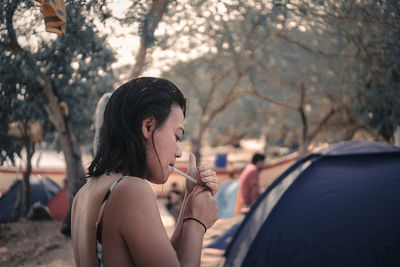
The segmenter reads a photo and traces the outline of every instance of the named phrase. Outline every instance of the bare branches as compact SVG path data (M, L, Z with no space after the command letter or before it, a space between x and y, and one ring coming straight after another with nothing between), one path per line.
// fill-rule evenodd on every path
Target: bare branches
M260 94L260 93L254 90L249 90L245 91L242 91L243 94L248 94L256 96L261 99L272 104L285 108L291 110L297 110L297 107L292 106L286 103L281 101L277 101Z
M240 72L238 72L233 83L225 94L224 99L221 104L213 109L211 109L210 114L213 114L213 116L209 116L208 121L209 122L210 122L218 115L223 111L235 100L236 100L238 95L233 93L238 86L243 76Z
M325 51L313 48L299 41L295 40L291 38L287 35L283 34L280 32L274 32L270 35L273 36L280 38L293 45L295 45L304 50L309 52L322 55L328 57L336 57L340 56L345 57L355 57L355 55L351 54L346 54L346 55L334 53L330 53Z
M146 16L145 20L143 23L140 38L140 46L138 52L136 56L136 62L134 66L132 71L131 78L137 78L142 73L145 61L146 55L147 50L154 41L154 32L163 16L165 12L169 0L153 0L151 8L149 12Z

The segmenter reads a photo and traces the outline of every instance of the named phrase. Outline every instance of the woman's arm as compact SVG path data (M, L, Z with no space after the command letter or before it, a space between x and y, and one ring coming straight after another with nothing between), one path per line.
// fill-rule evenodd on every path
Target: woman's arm
M118 193L119 203L118 202L119 211L114 211L119 217L116 223L121 236L123 239L136 266L180 266L176 253L172 247L162 222L155 197L153 191L147 181L140 179L132 179L124 181L124 186L118 187L114 193ZM192 251L193 255L201 252Z
M116 220L118 223L118 228L122 237L127 245L131 257L134 261L136 266L199 266L204 233L204 229L201 224L193 220L188 220L181 224L181 230L178 250L174 250L163 226L154 194L151 188L146 181L132 180L126 182L124 187L117 188L118 192L119 204L120 210L115 212L120 215ZM200 187L193 190L191 194L186 197L185 212L182 216L193 217L204 220L208 227L216 221L216 206L209 192L204 187ZM214 209L208 207L215 205Z
M180 249L180 244L181 238L183 231L183 211L184 211L187 200L188 193L186 191L185 194L183 202L180 213L176 222L174 231L171 237L171 243L174 249L174 250L178 252Z
M193 220L187 220L182 226L182 236L181 243L186 245L180 246L178 253L178 257L180 258L180 262L182 266L200 266L201 258L201 253L203 242L203 238L205 233L202 225L197 222ZM200 253L192 254L192 251L200 251Z
M177 233L177 235L172 237L171 242L178 254L181 263L184 264L190 263L191 264L200 264L200 260L203 238L205 231L213 225L218 218L218 212L215 199L212 196L209 188L202 186L196 186L191 193L187 195L185 205L182 209L179 218L179 229L173 234ZM201 251L197 259L195 255L191 255L190 249L191 250Z
M218 191L218 180L215 173L212 169L207 166L202 166L198 168L196 166L196 161L194 156L191 152L189 155L189 165L188 174L194 178L198 180L198 184L201 184L208 187L213 197ZM183 230L183 221L184 217L183 215L185 208L188 196L192 191L195 185L189 181L186 181L186 190L183 202L180 213L176 222L175 227L173 234L171 238L171 243L176 252L180 250L180 243Z

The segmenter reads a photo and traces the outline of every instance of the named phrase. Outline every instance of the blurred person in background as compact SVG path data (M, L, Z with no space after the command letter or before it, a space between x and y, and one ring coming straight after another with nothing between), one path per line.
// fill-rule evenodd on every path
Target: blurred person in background
M260 177L259 175L265 163L264 164L265 158L265 154L255 153L252 158L252 161L244 169L241 173L239 177L239 183L238 204L240 208L248 208L254 203L261 193L260 181Z
M184 195L182 191L179 188L177 183L173 182L171 185L171 188L167 194L167 202L166 207L170 214L174 217L175 221L179 220L178 219L182 204Z

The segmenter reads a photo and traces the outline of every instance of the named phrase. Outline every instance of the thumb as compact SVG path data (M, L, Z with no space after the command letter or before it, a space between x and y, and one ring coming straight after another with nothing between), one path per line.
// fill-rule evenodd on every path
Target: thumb
M191 169L195 169L197 167L196 164L196 159L193 153L189 153L189 170Z

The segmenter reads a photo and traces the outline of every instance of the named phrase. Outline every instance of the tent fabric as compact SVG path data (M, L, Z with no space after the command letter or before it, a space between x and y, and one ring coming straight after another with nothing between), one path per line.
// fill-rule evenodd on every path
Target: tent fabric
M54 181L47 177L39 178L32 176L30 177L31 193L31 204L36 202L40 202L41 204L46 205L51 197L59 191L60 187ZM9 189L4 194L0 199L0 222L9 222L12 218L12 214L17 198L19 189L22 181L19 179L14 182Z
M386 143L376 142L371 142L355 140L353 141L343 142L332 145L326 148L320 150L317 154L322 154L327 156L346 155L368 154L387 153L398 153L400 148Z
M241 223L241 220L235 224L228 229L219 236L216 237L211 243L204 247L206 248L210 248L222 250L226 250L227 247L229 243L238 229Z
M309 156L297 162L281 175L259 198L245 218L225 252L225 266L400 266L400 203L400 148L376 142L352 141L335 145L318 153Z
M68 193L67 186L64 186L58 193L53 196L47 204L48 210L49 208L49 213L52 219L55 220L60 221L64 221L65 218L68 213Z
M235 215L235 208L236 202L239 186L239 181L237 180L229 180L225 182L224 182L220 185L219 190L215 196L214 197L216 200L217 205L218 209L218 214L220 219L224 219L231 218Z

